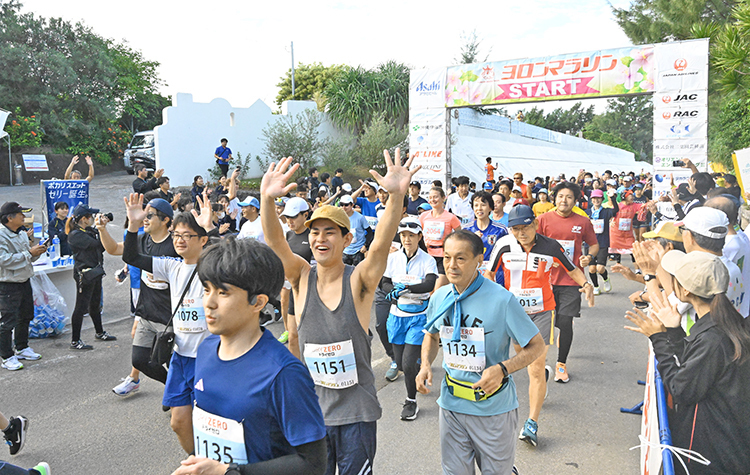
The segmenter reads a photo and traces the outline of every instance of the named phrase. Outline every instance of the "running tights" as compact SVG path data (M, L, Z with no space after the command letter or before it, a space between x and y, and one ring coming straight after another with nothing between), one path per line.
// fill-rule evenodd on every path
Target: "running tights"
M164 366L153 363L150 362L151 348L136 346L132 346L132 366L148 377L165 385L167 378L167 372Z
M417 394L416 383L416 377L420 368L421 345L400 345L392 344L396 362L400 370L404 372L405 382L407 393L407 398L414 400Z
M558 362L565 363L571 347L573 336L573 317L556 314L555 317L555 325L560 331L558 339L559 345L558 358Z

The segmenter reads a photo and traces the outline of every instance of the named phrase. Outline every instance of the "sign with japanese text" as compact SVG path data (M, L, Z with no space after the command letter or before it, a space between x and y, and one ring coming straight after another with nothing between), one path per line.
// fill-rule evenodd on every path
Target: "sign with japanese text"
M47 214L47 219L50 220L55 217L54 207L57 202L64 202L68 204L70 214L73 210L80 202L88 206L89 200L89 182L86 180L53 180L49 181L41 181L43 201L46 206Z
M446 131L447 115L443 95L446 72L445 67L436 69L416 70L411 72L410 80L409 108L410 112L409 133L409 145L410 155L413 159L413 165L421 165L421 169L414 175L413 180L420 183L422 196L427 194L434 180L439 180L447 184L447 135Z

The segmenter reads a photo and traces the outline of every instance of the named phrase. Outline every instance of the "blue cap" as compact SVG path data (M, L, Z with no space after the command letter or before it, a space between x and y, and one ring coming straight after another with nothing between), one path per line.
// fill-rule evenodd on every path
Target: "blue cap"
M483 189L487 191L489 191L493 189L493 186L491 182L485 182L483 186Z
M519 225L526 225L530 224L535 220L535 216L532 210L529 206L523 205L517 205L512 207L508 215L508 227L511 227Z
M72 215L75 219L88 215L94 215L99 213L100 209L91 208L83 203L79 203L73 210Z
M419 211L420 210L427 211L432 209L431 205L430 205L427 203L423 203L418 206Z
M547 189L546 188L542 188L538 190L537 193L544 193L548 195L549 195L549 193Z
M259 210L260 208L260 204L257 198L253 197L249 197L245 200L247 201L237 202L238 206L243 207L252 206Z
M156 198L149 201L148 204L153 209L157 210L170 218L174 218L174 213L173 209L169 203L165 200L161 198Z

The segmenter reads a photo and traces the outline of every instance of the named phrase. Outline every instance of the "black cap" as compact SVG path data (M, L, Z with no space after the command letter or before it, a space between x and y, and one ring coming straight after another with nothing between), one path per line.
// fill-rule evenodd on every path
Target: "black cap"
M20 213L26 213L30 212L33 208L25 208L21 206L16 202L5 202L0 208L0 216L6 216L15 214Z
M100 210L98 209L91 208L86 205L80 202L74 209L72 215L74 219L77 219L84 216L89 215L93 215L99 213Z
M415 186L421 189L421 185L419 181L412 181L410 184L410 186Z

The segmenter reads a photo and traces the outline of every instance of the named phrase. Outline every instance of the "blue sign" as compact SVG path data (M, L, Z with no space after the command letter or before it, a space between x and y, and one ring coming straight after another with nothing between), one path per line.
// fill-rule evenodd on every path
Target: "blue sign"
M54 208L55 204L62 201L68 204L70 214L73 210L80 202L88 206L89 200L89 181L85 180L60 180L42 181L42 191L46 205L48 222L55 218L55 213Z

